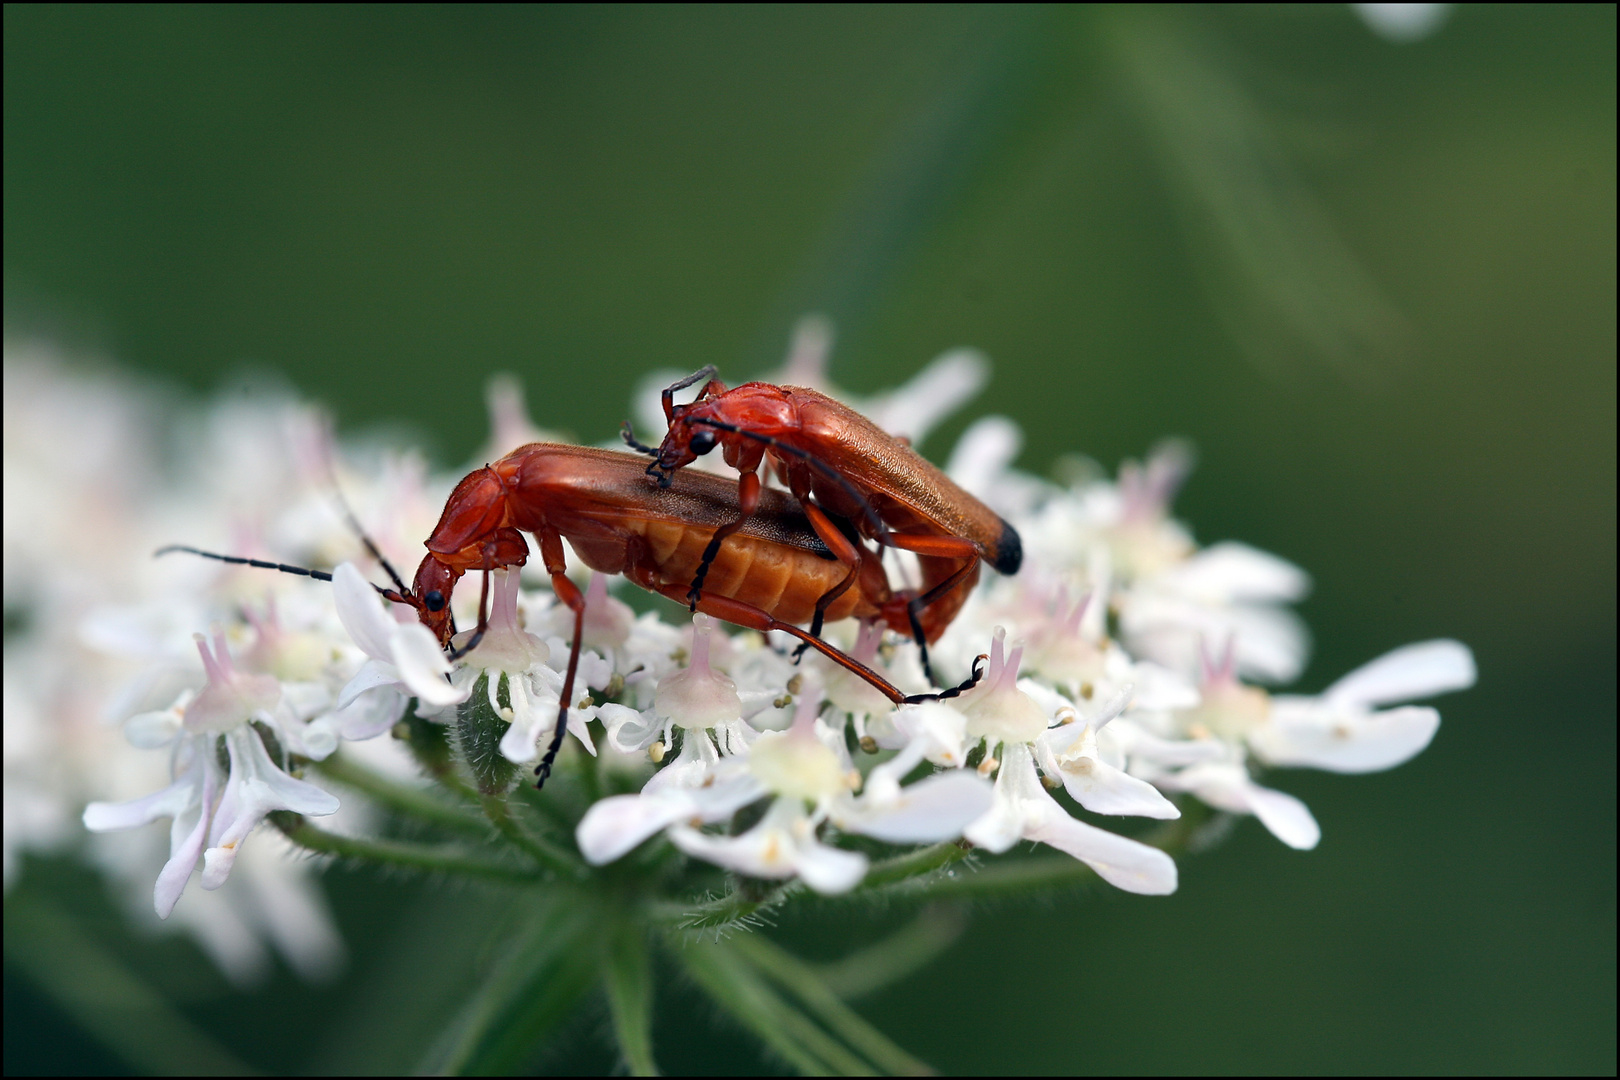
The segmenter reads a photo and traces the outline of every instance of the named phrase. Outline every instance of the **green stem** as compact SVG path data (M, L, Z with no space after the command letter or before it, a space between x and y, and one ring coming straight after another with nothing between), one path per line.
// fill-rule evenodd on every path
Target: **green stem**
M652 1050L651 1036L653 991L649 950L645 928L637 924L620 922L616 932L607 936L603 970L604 980L615 1036L631 1075L640 1076L657 1076L659 1072Z
M934 1075L934 1070L909 1054L852 1010L827 986L810 966L759 934L743 934L732 940L732 946L811 1010L831 1032L865 1055L886 1074L911 1076Z
M582 881L588 874L586 868L564 850L526 832L511 816L507 800L497 796L484 796L479 800L489 820L504 837L542 866L558 874Z
M406 816L480 839L488 839L489 829L485 822L440 799L427 791L392 780L344 756L339 752L313 766L324 775L364 794L380 805Z
M928 897L979 897L1000 894L1009 894L1076 885L1095 879L1095 873L1089 866L1070 856L1055 857L1036 857L998 863L935 881L928 890Z
M420 1074L441 1075L503 1074L515 1070L531 1057L542 1039L571 1014L590 984L589 976L596 952L588 936L594 923L582 911L581 896L549 893L540 896L525 925L495 952L496 960L444 1029L416 1071Z
M712 999L804 1075L872 1075L872 1070L853 1052L826 1033L781 998L754 967L746 962L727 942L695 943L685 946L675 940L669 949Z
M324 831L309 824L299 815L276 811L269 816L272 821L290 840L309 850L383 865L456 875L465 875L515 884L530 884L540 876L534 871L497 862L468 856L457 848L438 848L387 840L352 838Z
M21 888L5 900L4 932L8 978L13 963L80 1026L136 1072L151 1075L253 1075L253 1071L173 1007L159 993L98 943L85 927Z
M801 889L796 881L772 889L762 896L750 896L740 888L718 898L698 903L664 902L653 906L653 915L658 921L683 930L721 929L746 922L752 916L777 905Z
M876 863L869 870L855 894L880 889L926 875L966 858L973 848L965 842L943 842Z
M915 973L935 960L960 938L968 923L965 913L953 906L931 905L921 911L913 921L877 943L849 954L834 962L815 965L820 977L835 994L845 1001L856 999L893 984Z

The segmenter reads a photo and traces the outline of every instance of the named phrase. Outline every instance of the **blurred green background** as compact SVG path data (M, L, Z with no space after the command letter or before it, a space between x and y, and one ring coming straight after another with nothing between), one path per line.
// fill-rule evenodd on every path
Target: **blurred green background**
M1182 889L1166 901L1100 891L979 911L965 938L935 966L860 1007L898 1041L946 1072L1613 1072L1615 1068L1615 7L1459 8L1432 38L1402 45L1377 36L1347 8L430 9L5 7L5 309L8 333L43 333L203 392L247 369L272 370L336 410L345 431L404 421L426 434L444 464L462 462L485 437L482 384L496 370L523 376L537 420L595 442L626 418L628 390L648 369L717 363L734 380L776 365L798 315L821 310L839 325L832 378L856 392L890 387L946 347L976 345L996 364L989 391L923 448L939 459L971 415L1004 411L1025 426L1027 469L1080 450L1111 466L1170 433L1195 439L1202 463L1177 508L1203 541L1237 537L1300 563L1317 581L1304 612L1319 640L1306 691L1403 642L1454 635L1477 650L1480 686L1440 703L1445 721L1431 750L1387 775L1279 774L1323 822L1322 847L1299 855L1246 819L1222 849L1182 860ZM231 995L184 941L131 941L92 880L63 863L33 862L19 894L81 921L89 942L139 971L241 1061L266 1071L400 1069L471 968L488 897L340 871L326 877L355 959L338 986L306 990L285 973L254 995ZM5 987L7 1071L118 1071L130 1067L9 961ZM673 985L662 1000L658 1053L668 1070L754 1070L758 1051ZM548 1070L611 1069L599 1010L539 1064ZM866 928L806 915L776 932L807 955L834 956Z

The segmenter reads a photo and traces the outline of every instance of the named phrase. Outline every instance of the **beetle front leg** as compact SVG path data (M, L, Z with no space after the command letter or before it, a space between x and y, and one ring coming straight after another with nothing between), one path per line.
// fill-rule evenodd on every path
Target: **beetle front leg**
M743 473L739 480L738 493L739 516L733 521L719 527L706 547L687 594L686 599L690 610L695 613L698 609L698 601L705 579L720 550L722 542L741 528L757 509L762 485L756 470Z
M584 595L566 575L566 564L560 534L542 529L537 535L540 541L542 558L556 595L574 614L574 634L560 700L557 721L548 748L535 768L537 790L543 787L550 774L566 733L569 706L572 700L583 635L583 624L586 607Z
M849 567L844 579L817 599L809 635L814 638L820 638L828 608L851 587L868 564L869 553L839 530L820 507L809 501L802 501L801 505L816 534L840 562ZM888 589L885 579L880 588L868 588L868 595L876 599L880 592ZM795 650L794 659L798 660L809 646L803 643Z

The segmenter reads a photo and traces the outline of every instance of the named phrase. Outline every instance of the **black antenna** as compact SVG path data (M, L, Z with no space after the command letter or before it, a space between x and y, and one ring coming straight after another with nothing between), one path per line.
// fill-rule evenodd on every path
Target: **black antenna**
M346 499L337 479L331 458L327 456L325 464L332 493L347 524L356 535L367 551L383 568L402 596L410 596L411 592L389 560L382 554L360 523Z
M170 553L182 552L231 564L274 570L295 575L304 576L323 581L332 581L332 573L295 566L245 557L225 555L208 551L185 545L174 544L163 547L154 552L154 557L160 557ZM386 592L381 587L373 585L380 592Z

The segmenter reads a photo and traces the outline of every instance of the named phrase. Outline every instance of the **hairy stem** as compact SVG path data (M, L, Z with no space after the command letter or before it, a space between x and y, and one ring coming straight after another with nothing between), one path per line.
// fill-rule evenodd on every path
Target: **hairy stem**
M279 810L269 815L271 821L288 839L310 851L344 857L381 865L454 875L463 875L516 884L529 884L539 879L541 875L533 870L468 855L461 849L453 847L432 847L395 841L347 837L325 831L311 825L299 815Z

